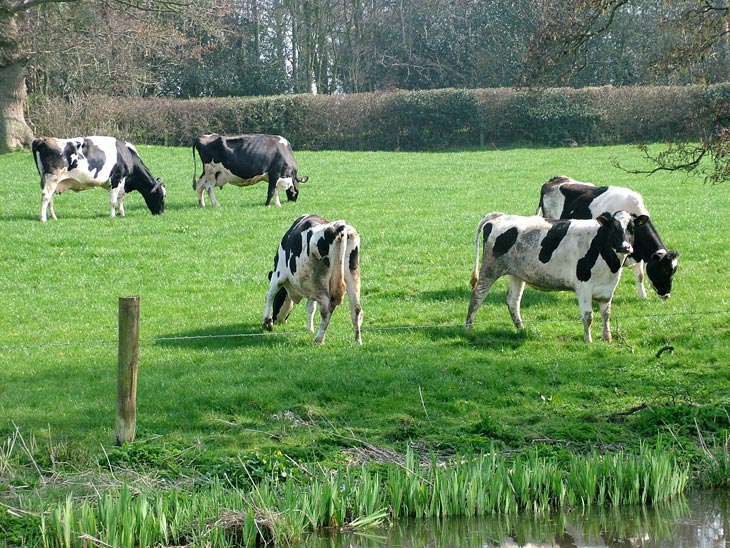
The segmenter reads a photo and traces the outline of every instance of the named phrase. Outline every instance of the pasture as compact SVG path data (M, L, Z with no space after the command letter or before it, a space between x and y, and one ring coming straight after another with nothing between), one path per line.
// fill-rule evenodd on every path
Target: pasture
M199 208L191 184L193 169L190 149L140 146L140 155L153 174L166 182L168 193L166 213L152 217L138 192L126 196L126 218L109 218L108 191L67 192L54 198L58 221L39 223L40 181L28 151L0 156L0 436L19 432L50 460L84 468L114 457L170 470L190 466L224 469L239 458L262 459L279 451L296 459L344 462L358 457L354 449L381 448L403 452L409 446L446 453L487 450L494 444L509 451L538 446L545 452L630 449L660 436L681 448L690 460L699 455L698 430L707 444L724 442L729 428L730 370L728 366L730 283L727 273L730 251L725 225L730 213L730 187L709 187L679 174L631 175L613 167L612 160L640 166L639 152L630 146L419 153L360 153L295 151L301 174L310 176L295 204L282 199L282 208L264 208L266 185L216 190L222 208ZM666 245L682 254L670 301L661 302L651 289L648 301L638 299L630 269L625 269L613 300L613 343L600 342L600 318L594 306L594 344L585 344L574 293L542 293L527 287L521 309L527 330L516 332L504 302L506 278L496 283L468 331L462 327L468 304L476 224L488 211L534 214L541 184L558 173L594 183L627 186L641 192ZM306 212L348 221L362 237L363 346L354 344L347 302L335 311L325 345L317 347L305 329L306 314L303 302L270 334L261 332L264 298L278 242L293 220ZM140 295L142 317L136 449L114 450L118 297Z

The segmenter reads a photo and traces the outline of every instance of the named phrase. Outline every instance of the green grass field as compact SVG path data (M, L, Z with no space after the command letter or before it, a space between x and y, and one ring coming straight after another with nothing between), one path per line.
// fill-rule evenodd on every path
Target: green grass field
M242 455L282 453L307 460L345 460L347 448L377 447L404 451L407 445L447 453L487 449L493 444L511 451L538 445L546 451L631 448L662 435L691 456L699 453L698 428L707 443L724 443L729 427L730 370L728 366L730 283L727 271L730 253L725 225L730 215L730 187L710 187L677 174L630 175L614 167L611 161L640 166L640 153L631 146L420 153L297 152L301 175L309 175L297 202L266 209L264 185L217 190L221 209L199 208L191 183L193 171L190 149L139 147L144 162L168 187L165 215L152 217L138 192L126 196L127 218L110 218L107 191L67 192L54 199L58 221L39 223L40 197L39 178L29 152L0 156L0 436L16 433L52 449L52 459L82 468L113 453L117 362L117 308L119 296L141 296L141 345L137 403L138 443L159 466L168 453L189 464L219 465ZM506 278L496 283L468 331L464 329L476 224L488 211L534 214L541 184L558 173L599 184L626 185L642 193L666 245L682 254L670 301L661 302L652 290L648 301L638 299L630 269L625 271L613 300L613 343L600 342L600 316L594 323L594 344L584 344L576 299L573 293L541 293L528 288L522 303L525 332L515 331L504 303ZM306 312L302 304L273 333L261 333L264 298L278 241L294 219L307 212L350 222L362 237L363 346L355 346L347 303L335 312L325 345L317 347L305 329ZM675 352L656 353L669 344Z

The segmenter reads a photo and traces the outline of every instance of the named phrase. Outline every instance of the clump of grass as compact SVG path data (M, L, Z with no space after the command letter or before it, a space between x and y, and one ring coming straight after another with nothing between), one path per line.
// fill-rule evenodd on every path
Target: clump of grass
M625 454L574 456L563 465L532 452L509 459L494 450L477 456L459 457L443 463L434 457L424 466L412 450L407 451L402 463L320 470L304 479L289 476L284 479L273 475L243 488L212 481L203 489L136 492L126 485L103 493L97 498L75 499L71 494L40 513L39 538L44 548L80 548L90 543L128 548L153 545L205 544L212 547L253 546L258 540L283 545L300 539L308 532L326 530L353 530L405 518L441 518L452 516L516 515L524 510L537 515L557 509L604 506L645 505L666 502L681 496L689 478L688 470L678 465L672 454L661 447L643 449L636 455Z

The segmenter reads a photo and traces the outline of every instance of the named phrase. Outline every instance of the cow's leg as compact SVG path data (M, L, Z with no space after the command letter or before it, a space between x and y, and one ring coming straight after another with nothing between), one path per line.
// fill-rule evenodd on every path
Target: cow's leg
M215 182L215 175L205 171L203 176L195 182L195 187L200 207L205 207L205 202L203 192L206 191L213 206L216 207L220 207L219 203L216 199L214 194ZM213 178L213 182L211 182L211 177Z
M276 184L278 180L278 175L276 174L269 173L269 179L267 193L267 199L265 204L268 208L271 204L272 199L275 199L275 203L276 207L281 207L277 190Z
M57 220L53 206L53 199L58 183L57 178L52 174L47 174L42 177L41 183L42 191L40 221L45 222L47 221L47 212L50 206L51 217L55 220Z
M274 323L273 318L273 311L274 300L280 288L278 284L278 279L272 277L269 287L266 294L265 303L265 308L263 318L262 329L272 332Z
M221 207L220 206L220 205L216 198L214 194L214 191L215 185L211 184L207 184L206 187L207 192L212 205L217 208Z
M52 219L57 220L57 217L55 213L54 206L54 195L51 195L49 206L50 216L51 214Z
M602 335L604 340L608 341L612 340L610 329L610 325L611 301L607 301L605 302L599 301L599 308L601 313L602 319L603 330Z
M308 317L307 324L307 332L312 333L314 332L314 316L317 310L317 301L313 300L307 300L306 308Z
M514 324L516 328L521 329L525 328L520 314L520 305L526 282L514 276L510 276L508 290L506 296L506 302Z
M592 342L591 329L593 319L592 302L592 296L590 292L582 292L578 291L577 294L580 312L584 328L584 342L588 343Z
M110 216L115 218L116 214L117 207L119 204L120 215L124 216L123 208L120 204L119 198L120 190L120 186L118 186L110 189Z
M198 196L198 200L200 207L205 207L205 203L203 195L203 192L205 184L205 179L206 178L202 177L196 181L194 187Z
M124 207L124 199L125 195L122 194L119 198L118 203L118 207L119 215L123 217L126 215Z
M644 261L636 261L631 267L633 271L636 283L637 291L641 299L647 299L647 294L644 285L644 280L645 276L644 271Z
M496 278L492 278L487 276L482 275L472 291L467 315L464 327L469 328L472 326L473 318L488 293Z
M315 343L320 344L324 344L325 340L326 332L329 323L331 319L334 308L328 296L320 296L318 302L320 309L320 317L321 317L319 329L315 337Z
M360 284L359 275L354 279L348 278L346 287L348 296L355 339L358 344L362 344L361 329L364 315L360 301Z

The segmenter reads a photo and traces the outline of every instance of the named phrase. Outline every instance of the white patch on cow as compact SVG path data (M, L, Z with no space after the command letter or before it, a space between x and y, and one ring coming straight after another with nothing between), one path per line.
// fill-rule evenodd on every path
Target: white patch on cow
M290 147L290 144L288 140L282 136L278 136L279 140L280 143L285 146Z
M293 178L291 177L286 177L284 178L279 178L276 185L278 189L286 190L290 189L293 185Z
M87 138L83 137L63 140L59 139L62 148L71 140L77 145L77 152L70 157L78 164L76 168L68 170L59 182L65 184L65 188L76 190L84 190L101 186L109 189L109 181L112 170L117 162L117 156L116 139L112 137L100 136L92 136ZM95 146L102 150L105 156L105 161L100 171L92 171L87 158L82 154L81 149L84 139L90 139Z
M263 173L247 179L243 179L234 175L234 174L225 168L222 168L216 177L216 186L221 187L226 183L241 187L250 186L262 181L268 182L268 173Z

